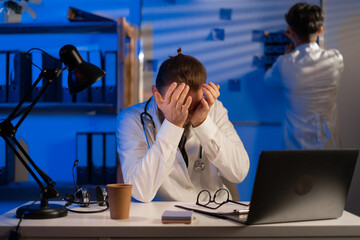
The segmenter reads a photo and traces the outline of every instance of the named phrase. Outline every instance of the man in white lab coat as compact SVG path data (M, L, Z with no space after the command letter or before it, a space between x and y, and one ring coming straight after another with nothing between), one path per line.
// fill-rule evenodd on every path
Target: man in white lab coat
M285 33L293 42L295 49L292 50L288 49L287 54L278 57L276 61L273 65L266 73L265 78L265 82L272 85L279 86L284 89L285 107L285 113L283 125L284 129L284 140L287 149L328 149L340 147L340 138L338 126L338 114L337 103L339 84L344 67L343 58L339 51L335 49L331 49L327 50L320 48L316 41L318 36L322 33L323 28L324 14L321 8L315 5L303 3L298 3L291 8L285 16L285 18L289 26Z
M206 71L202 64L194 57L182 54L179 48L177 56L171 57L162 63L156 79L156 86L152 86L153 96L146 102L135 105L122 111L117 118L117 150L119 155L124 181L133 185L132 197L143 202L148 202L154 199L195 202L200 191L206 189L213 195L219 188L227 188L223 181L239 183L246 177L249 167L249 159L242 142L228 118L227 111L217 99L220 95L219 86L212 83L206 84Z

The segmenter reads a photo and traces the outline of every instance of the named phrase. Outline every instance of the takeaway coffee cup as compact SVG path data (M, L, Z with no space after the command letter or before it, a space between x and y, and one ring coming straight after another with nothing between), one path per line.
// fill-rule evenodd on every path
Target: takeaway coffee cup
M113 219L128 219L129 217L131 198L132 189L132 185L130 184L108 184L107 187L108 195L108 199L110 211L110 218Z

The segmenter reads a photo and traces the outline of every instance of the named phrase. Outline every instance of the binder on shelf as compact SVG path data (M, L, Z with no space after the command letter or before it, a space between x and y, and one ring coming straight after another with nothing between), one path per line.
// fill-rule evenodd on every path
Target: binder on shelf
M5 141L1 138L0 139L0 185L5 185L7 184L6 167L6 145Z
M7 102L18 102L20 98L19 96L15 96L16 92L11 91L11 87L15 87L15 67L14 63L15 59L15 53L9 51L7 54L7 60L6 58L7 64L6 74L7 88Z
M48 86L47 90L44 92L43 97L43 102L61 102L62 100L62 82L61 84L62 79L61 74L59 76L54 79L52 83ZM62 63L52 58L47 54L43 53L42 56L42 68L48 70L62 69ZM43 86L45 85L47 80L43 79Z
M104 134L102 133L93 133L92 136L91 157L92 162L91 177L91 183L94 184L105 184L105 167L104 159L105 141Z
M3 103L7 102L7 69L7 53L5 52L0 52L0 103Z
M94 184L101 185L116 182L117 167L116 154L116 142L115 133L113 132L105 133L107 132L78 132L76 135L76 159L79 161L77 167L77 176L76 180L79 185Z
M76 160L78 160L78 163L76 171L77 175L76 180L77 184L82 185L88 184L90 182L89 179L90 174L89 176L88 159L88 150L87 152L88 146L88 134L84 133L76 133Z
M87 88L80 92L75 95L76 102L88 103L90 99L90 93L89 88ZM89 60L89 55L88 51L84 50L79 50L80 55L81 55L85 62L88 62Z
M103 95L103 83L104 79L100 79L91 86L90 93L90 98L91 102L96 103L100 103L104 102ZM98 50L94 51L89 51L89 62L95 65L101 69L103 69L102 66L102 59L101 52Z
M116 140L115 133L107 133L105 136L105 183L107 184L116 183L116 169L117 171L116 164Z
M10 147L6 144L6 148L5 146L6 152L6 179L7 183L11 183L14 182L15 178L15 154Z
M105 61L104 59L105 65L105 70L106 74L104 78L105 82L104 94L105 94L104 99L106 104L107 103L116 104L117 92L116 84L117 82L117 52L115 51L109 51L105 52Z
M42 52L38 52L34 51L31 55L32 67L32 84L34 84L38 77L41 72L42 66L43 66L42 61ZM32 95L32 99L33 101L40 92L42 88L42 81L40 81L33 91ZM38 100L41 101L43 100L43 96ZM34 64L36 65L33 65Z
M31 63L25 58L27 58L25 53L20 51L10 52L8 61L9 65L8 73L8 102L18 102L24 97L27 92L31 87ZM31 95L30 97L24 101L31 101Z

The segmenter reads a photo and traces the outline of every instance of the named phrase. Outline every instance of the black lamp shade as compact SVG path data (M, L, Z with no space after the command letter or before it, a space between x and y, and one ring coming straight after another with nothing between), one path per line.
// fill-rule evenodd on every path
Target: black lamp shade
M61 60L65 65L68 69L69 73L68 78L68 82L69 92L73 95L87 88L105 76L105 72L96 66L90 63L85 62L76 48L72 45L65 45L60 49L59 54Z

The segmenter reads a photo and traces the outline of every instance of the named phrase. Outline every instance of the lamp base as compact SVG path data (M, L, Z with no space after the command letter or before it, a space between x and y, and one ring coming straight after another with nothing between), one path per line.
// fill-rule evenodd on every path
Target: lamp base
M35 204L31 205L25 205L18 208L16 212L16 217L21 219L22 215L24 219L43 219L58 218L67 216L67 211L66 207L63 206L58 204L48 204L48 206L47 207L43 207L39 204Z

